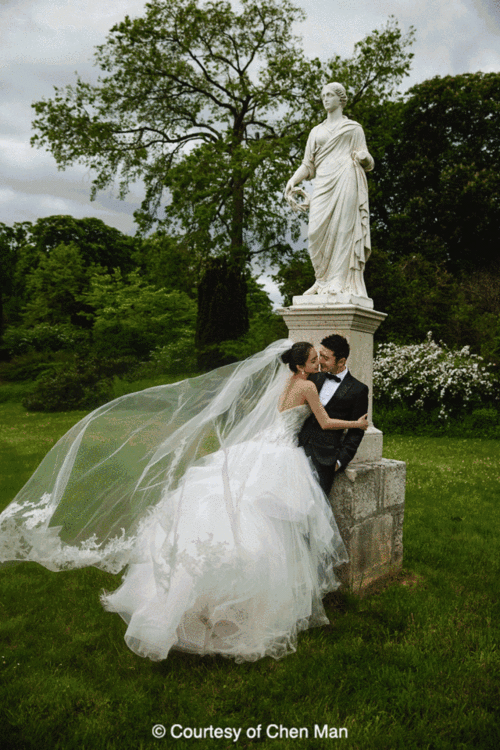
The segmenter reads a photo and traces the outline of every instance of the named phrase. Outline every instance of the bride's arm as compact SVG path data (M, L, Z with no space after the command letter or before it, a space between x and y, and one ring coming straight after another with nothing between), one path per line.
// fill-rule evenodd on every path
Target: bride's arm
M330 418L320 401L318 391L312 382L304 382L305 397L313 413L316 417L322 429L332 429L337 430L350 429L354 428L359 429L366 430L368 426L367 414L354 421Z

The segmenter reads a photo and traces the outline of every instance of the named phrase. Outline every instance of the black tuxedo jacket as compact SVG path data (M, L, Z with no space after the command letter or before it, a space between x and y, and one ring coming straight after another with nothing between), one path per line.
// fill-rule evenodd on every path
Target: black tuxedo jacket
M346 433L342 430L322 429L315 416L311 415L304 423L298 437L300 446L307 447L306 452L311 455L320 464L331 465L339 461L343 470L354 457L365 432L360 429L349 429ZM346 420L356 420L368 412L368 387L354 378L349 371L324 409L330 417ZM309 376L309 380L313 381L319 392L326 378L325 373L317 373Z

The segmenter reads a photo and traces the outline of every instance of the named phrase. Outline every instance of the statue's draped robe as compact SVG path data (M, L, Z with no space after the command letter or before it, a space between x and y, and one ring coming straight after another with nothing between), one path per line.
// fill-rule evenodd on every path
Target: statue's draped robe
M373 160L370 155L370 164L363 169L353 157L354 153L367 149L363 129L359 124L345 117L333 131L322 124L315 127L310 133L303 162L309 170L309 179L315 179L309 214L309 251L319 292L348 293L363 297L368 297L363 277L364 264L371 253L367 181L365 171L373 169Z

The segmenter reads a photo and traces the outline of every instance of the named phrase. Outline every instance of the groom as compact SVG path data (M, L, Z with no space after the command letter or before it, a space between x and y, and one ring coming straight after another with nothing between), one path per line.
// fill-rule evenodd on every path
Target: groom
M330 417L347 420L356 420L368 412L368 387L353 377L347 369L346 364L350 349L347 341L342 335L334 334L322 339L319 355L321 372L312 374L308 377L317 387L320 400ZM305 422L299 434L299 445L304 448L306 455L310 457L319 475L319 483L328 496L336 473L345 469L356 453L364 433L362 429L349 429L346 434L341 430L322 430L315 416L311 415Z

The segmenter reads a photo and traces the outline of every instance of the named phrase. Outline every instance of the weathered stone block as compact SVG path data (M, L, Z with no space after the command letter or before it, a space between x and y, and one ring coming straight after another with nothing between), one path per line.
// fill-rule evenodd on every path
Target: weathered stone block
M391 567L392 555L393 530L394 520L391 514L366 519L363 523L354 526L351 531L350 548L351 568L350 572L351 584L356 587L362 587L381 575L389 571Z
M378 499L380 495L381 487L381 479L382 469L379 463L375 464L362 463L352 467L347 468L345 475L349 481L350 487L343 483L343 491L349 494L350 502L350 510L353 524L365 518L373 516L378 511Z
M382 459L376 462L351 464L344 473L336 477L330 497L330 501L341 533L349 553L350 561L339 573L343 583L356 591L402 565L403 549L402 535L403 529L405 486L405 463L388 459Z
M402 503L400 498L404 498L406 482L406 463L400 461L385 459L384 467L383 480L382 506L385 508Z
M393 562L395 567L399 567L402 566L403 554L403 532L404 512L394 514L394 526L393 549Z

